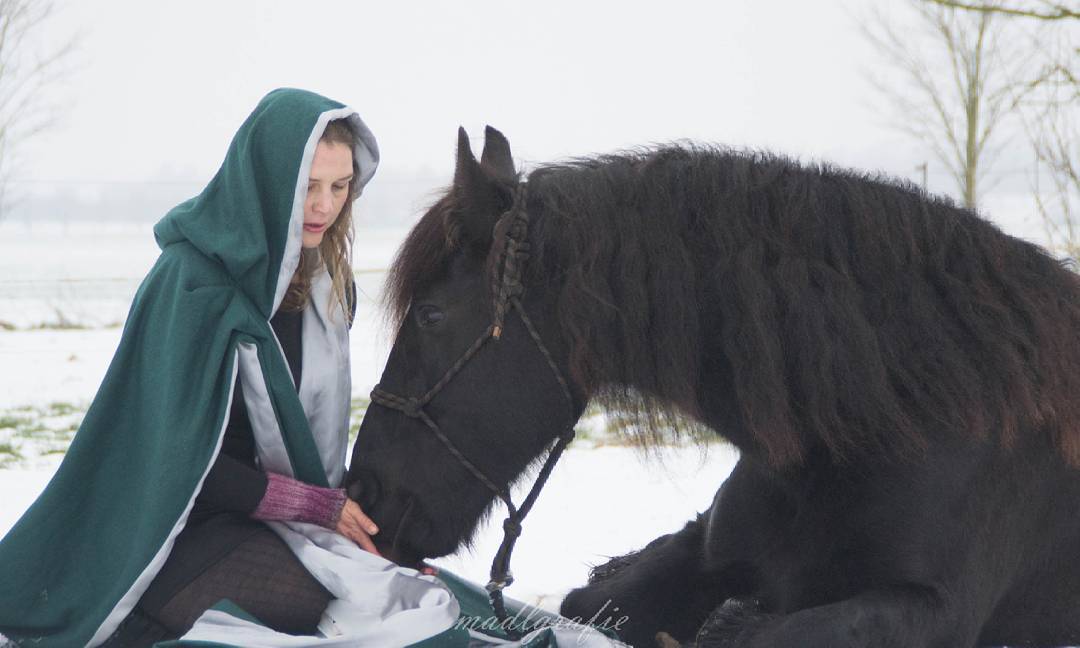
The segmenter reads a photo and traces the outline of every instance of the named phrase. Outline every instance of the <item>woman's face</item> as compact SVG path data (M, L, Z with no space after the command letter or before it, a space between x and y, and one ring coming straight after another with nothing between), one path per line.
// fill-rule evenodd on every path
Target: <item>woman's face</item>
M311 168L304 214L303 247L308 248L318 247L327 229L336 221L349 195L349 182L353 175L352 158L352 149L343 143L319 141L315 151Z

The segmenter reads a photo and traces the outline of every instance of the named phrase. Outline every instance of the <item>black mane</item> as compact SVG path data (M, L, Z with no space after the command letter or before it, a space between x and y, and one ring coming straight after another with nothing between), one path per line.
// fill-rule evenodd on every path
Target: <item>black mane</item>
M528 178L533 256L528 267L530 285L547 284L558 291L558 318L572 349L572 377L607 406L639 414L641 435L654 435L697 415L707 376L727 375L740 422L777 466L799 463L817 438L840 460L865 452L891 454L920 449L928 435L952 430L1010 445L1029 432L1050 435L1071 464L1080 464L1080 286L1076 276L1038 247L1006 235L987 222L943 198L929 196L908 183L822 165L804 165L776 155L698 146L671 146L539 167ZM447 260L462 248L455 189L451 189L420 221L402 247L390 273L387 292L391 312L401 321L413 294L446 270ZM705 366L703 357L723 358L717 366Z

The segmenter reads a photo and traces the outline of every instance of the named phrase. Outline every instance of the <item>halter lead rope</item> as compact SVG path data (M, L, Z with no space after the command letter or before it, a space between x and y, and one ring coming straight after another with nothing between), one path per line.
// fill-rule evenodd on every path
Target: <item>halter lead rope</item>
M486 586L495 614L511 637L518 633L504 622L508 619L502 591L514 581L509 565L516 541L522 531L522 521L531 509L564 449L574 439L573 418L573 399L567 382L519 300L523 290L521 275L524 263L530 254L527 239L529 217L526 208L526 183L519 183L515 189L512 206L499 219L495 227L496 246L493 270L498 270L501 261L501 272L492 272L494 303L492 323L448 370L436 384L419 398L394 395L377 385L371 393L371 402L399 411L408 417L420 419L456 459L465 468L507 506L508 515L503 524L503 540L493 559L489 582ZM519 508L515 506L507 489L501 488L465 457L426 412L424 408L461 370L489 340L500 340L506 315L511 308L517 311L527 331L555 376L567 402L571 423L552 447L533 485Z

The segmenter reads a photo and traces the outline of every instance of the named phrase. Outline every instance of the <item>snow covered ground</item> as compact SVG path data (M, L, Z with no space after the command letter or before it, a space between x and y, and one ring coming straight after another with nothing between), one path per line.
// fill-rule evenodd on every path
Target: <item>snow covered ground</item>
M0 221L0 494L0 535L5 534L54 474L74 422L92 399L116 347L131 298L158 253L149 225L113 224L19 224ZM555 610L566 590L585 582L589 566L640 547L658 535L676 530L697 512L707 507L718 485L733 467L737 455L726 446L668 448L650 460L633 448L575 443L560 462L526 522L511 563L517 580L507 595ZM354 261L360 290L358 315L352 334L353 397L365 397L376 382L392 340L382 326L377 300L383 274L406 230L369 228L358 231ZM501 509L480 531L473 552L463 552L436 562L475 582L486 583L490 562L501 539ZM14 453L4 461L5 443Z
M607 558L640 548L658 535L678 529L699 510L707 507L720 481L735 463L734 452L715 445L705 456L691 448L672 449L664 453L660 461L644 461L636 450L623 447L575 448L567 451L526 521L511 562L516 582L507 591L509 596L555 611L568 589L585 583L589 566L605 562ZM51 466L0 470L0 493L5 494L0 509L0 535L5 534L49 481L60 459L54 458ZM475 582L486 583L491 561L500 542L502 509L479 532L474 548L433 562ZM520 501L526 486L515 493L515 501Z

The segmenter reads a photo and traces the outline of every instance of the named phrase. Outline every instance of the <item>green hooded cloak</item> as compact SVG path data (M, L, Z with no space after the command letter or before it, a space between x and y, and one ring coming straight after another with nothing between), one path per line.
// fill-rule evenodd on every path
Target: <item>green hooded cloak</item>
M258 383L254 393L264 406L260 413L280 434L277 448L259 449L279 456L275 470L319 486L340 480L344 463L344 439L319 446L269 320L281 302L300 257L307 176L316 145L329 119L348 118L358 138L353 151L359 189L372 177L379 159L375 138L352 109L315 94L293 89L278 89L266 95L234 136L223 164L202 193L171 210L153 229L162 253L136 293L116 353L65 458L49 485L0 543L0 633L21 645L69 647L102 643L129 612L164 563L220 448L237 373L244 364ZM348 382L329 391L335 402L322 413L347 426ZM340 364L341 324L329 325L323 343L334 346Z

